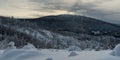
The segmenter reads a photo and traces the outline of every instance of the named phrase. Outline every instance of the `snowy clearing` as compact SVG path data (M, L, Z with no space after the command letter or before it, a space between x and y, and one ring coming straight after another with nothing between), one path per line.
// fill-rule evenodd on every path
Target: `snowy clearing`
M41 50L33 49L12 49L10 50L5 51L1 50L0 53L0 60L120 60L120 57L118 56L114 56L110 55L111 51L112 50L100 51L74 51L74 54L77 54L72 56L69 55L73 53L73 51L62 50L48 49L39 49Z

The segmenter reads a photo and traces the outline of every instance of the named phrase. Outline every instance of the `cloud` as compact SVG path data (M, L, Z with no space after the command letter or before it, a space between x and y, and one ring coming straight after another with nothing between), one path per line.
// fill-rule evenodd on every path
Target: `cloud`
M51 0L53 1L49 0L31 0L31 1L36 3L38 7L39 8L34 8L34 10L39 11L43 11L55 13L58 14L55 12L53 12L57 10L62 11L67 11L68 14L72 12L74 14L83 15L97 18L110 22L114 22L116 23L117 21L117 24L119 20L120 22L119 18L120 19L119 17L120 13L119 15L120 11L118 10L120 10L119 6L120 2L119 0L70 0L72 1L68 0Z
M34 17L30 15L32 15L33 14L37 12L30 9L32 9L32 4L34 3L30 2L28 1L30 0L0 0L0 15L5 16L10 16L21 17L25 18L26 17Z
M118 0L0 0L0 11L1 11L0 15L5 15L9 16L12 15L16 17L35 17L42 16L51 15L66 14L75 14L88 16L97 18L110 22L120 23L120 19L119 21L120 17L119 18L120 14L120 6L119 8L120 1Z

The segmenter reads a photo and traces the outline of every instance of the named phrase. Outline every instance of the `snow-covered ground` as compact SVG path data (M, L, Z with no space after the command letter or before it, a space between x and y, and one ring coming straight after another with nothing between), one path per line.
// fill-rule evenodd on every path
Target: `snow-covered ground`
M111 51L112 50L100 51L76 51L72 52L74 51L60 50L46 49L39 49L41 50L33 49L11 49L7 50L3 50L5 51L1 50L0 51L0 60L120 60L120 57L118 56L114 56L110 55Z
M65 50L48 49L36 49L32 44L28 44L22 48L20 49L16 49L13 42L10 43L8 48L4 50L0 50L0 60L120 60L120 51L119 53L120 49L120 44L117 45L114 49L115 50L110 50L96 51L92 50L94 51L83 51L80 49L74 46Z

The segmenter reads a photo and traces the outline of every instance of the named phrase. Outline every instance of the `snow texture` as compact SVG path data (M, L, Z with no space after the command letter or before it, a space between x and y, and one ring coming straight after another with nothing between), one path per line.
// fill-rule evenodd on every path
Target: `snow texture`
M52 58L48 58L45 60L54 60Z
M78 47L76 46L72 46L67 49L69 51L80 51L82 50Z
M79 55L75 52L71 52L69 56L70 57Z
M36 47L29 43L27 45L22 48L24 49L36 49Z
M16 48L15 43L13 42L11 42L9 43L7 48L13 49Z
M20 49L10 49L12 50L7 50L7 51L2 53L0 57L0 60L22 60L35 57L39 56L43 56L45 54L43 54L38 51L34 50Z
M114 56L110 55L111 50L101 51L83 51L79 52L81 51L76 51L72 52L65 50L59 50L57 51L53 49L43 49L39 50L31 49L11 49L9 50L5 52L4 53L1 49L0 54L0 60L120 60L120 57L118 56ZM78 55L75 55L76 54Z
M116 56L120 56L120 44L118 44L111 53L111 55Z

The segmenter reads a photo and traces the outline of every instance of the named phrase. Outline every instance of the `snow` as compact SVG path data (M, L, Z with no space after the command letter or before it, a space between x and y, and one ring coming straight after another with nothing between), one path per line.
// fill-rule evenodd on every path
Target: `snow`
M36 47L29 43L27 45L22 48L24 49L36 49Z
M75 56L79 55L75 52L71 52L69 56L72 57L70 56Z
M7 47L9 49L15 49L16 47L14 42L10 42Z
M35 57L43 56L45 54L43 54L36 50L32 50L22 49L12 49L8 51L7 49L7 51L2 53L0 57L0 60L22 60Z
M111 53L111 55L116 56L120 56L120 44L118 44Z
M9 51L3 52L3 50L0 50L0 60L120 60L120 57L118 56L114 56L110 55L111 51L112 50L100 51L77 51L71 52L66 50L62 50L48 49L43 49L39 50L35 49L10 49ZM77 55L74 55L75 54ZM71 55L73 56L70 56Z
M52 58L48 58L45 60L54 60Z
M79 47L75 46L71 46L66 50L71 51L81 51L81 49Z
M120 48L120 44L117 45L113 51L111 50L96 51L92 50L94 51L83 51L79 48L75 46L69 47L73 50L70 51L66 50L50 49L36 49L33 45L29 43L21 49L18 49L14 48L15 46L14 47L14 42L10 42L8 45L10 48L8 48L4 50L0 50L0 60L120 60L119 54ZM11 48L12 46L13 48Z
M50 38L53 38L53 36L51 32L46 30L43 30L43 31L46 35L47 36Z

